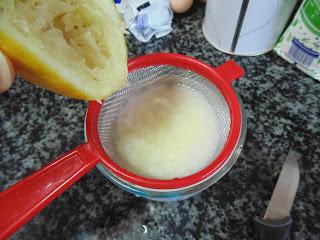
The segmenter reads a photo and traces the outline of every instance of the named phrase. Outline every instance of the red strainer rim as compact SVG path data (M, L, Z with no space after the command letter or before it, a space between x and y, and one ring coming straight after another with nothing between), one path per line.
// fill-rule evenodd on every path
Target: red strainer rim
M231 121L229 135L225 144L222 150L212 163L203 169L191 175L185 177L168 180L160 180L143 177L133 173L121 167L108 156L101 144L98 132L98 121L101 104L93 100L89 104L86 120L86 131L88 142L92 146L94 151L100 156L102 162L106 168L118 177L132 184L148 188L157 189L175 189L184 188L199 183L218 172L221 168L228 160L230 156L233 152L237 144L241 132L242 116L239 102L235 92L231 86L231 81L241 76L244 72L240 67L228 69L226 63L217 68L215 68L205 63L191 57L183 55L171 53L155 53L134 58L129 61L128 66L129 73L144 67L158 65L169 65L190 70L198 74L212 82L220 91L224 97L229 107Z

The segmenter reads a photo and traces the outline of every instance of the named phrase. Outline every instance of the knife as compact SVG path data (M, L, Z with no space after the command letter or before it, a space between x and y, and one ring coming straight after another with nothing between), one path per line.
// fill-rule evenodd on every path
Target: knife
M258 236L258 239L263 240L283 240L288 239L290 229L292 222L290 215L290 211L295 197L299 182L299 169L297 161L301 155L296 152L291 150L288 154L284 163L268 206L263 219L255 218L254 222Z

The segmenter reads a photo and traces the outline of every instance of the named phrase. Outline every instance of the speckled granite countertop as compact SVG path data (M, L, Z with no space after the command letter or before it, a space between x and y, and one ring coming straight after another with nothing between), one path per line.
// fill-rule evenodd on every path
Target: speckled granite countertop
M188 14L175 17L173 26L174 31L166 37L153 40L147 44L139 43L132 37L128 37L129 57L160 51L187 54L216 66L231 58L238 62L246 71L246 75L234 84L234 88L239 94L249 115L247 139L239 159L232 169L217 183L202 193L186 201L168 203L154 202L138 198L117 188L109 182L95 169L85 176L11 237L13 239L67 239L80 240L121 239L125 240L160 239L234 239L254 239L254 231L252 219L256 216L262 217L288 150L292 148L302 153L303 157L299 162L301 170L301 181L292 211L294 221L291 233L291 239L320 239L320 190L319 186L320 170L320 82L310 78L272 52L258 57L233 57L215 50L204 38L201 29L201 22L204 12L203 7L197 5ZM86 107L86 102L67 99L18 79L13 87L0 97L0 191L36 170L60 154L73 148L83 141L83 124Z

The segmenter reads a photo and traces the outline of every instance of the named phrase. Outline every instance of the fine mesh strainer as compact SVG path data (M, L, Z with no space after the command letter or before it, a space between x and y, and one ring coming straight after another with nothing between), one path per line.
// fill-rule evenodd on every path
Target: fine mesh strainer
M200 75L188 70L168 65L159 65L155 66L144 67L136 71L130 73L128 78L130 85L130 87L117 92L102 105L99 115L98 126L98 131L102 147L112 160L119 163L120 159L115 147L114 139L116 138L113 130L115 129L115 123L119 114L119 109L142 90L148 88L153 88L162 85L181 85L195 90L205 97L218 117L218 130L217 134L219 139L214 153L212 151L212 159L216 158L223 148L227 140L230 128L230 120L231 122L229 107L223 96L214 84L212 84Z
M139 196L159 200L177 200L186 198L208 187L218 180L233 164L237 158L244 140L245 128L244 112L236 94L231 87L231 82L243 75L243 70L233 62L229 61L216 68L210 66L193 58L176 54L158 53L139 57L129 61L129 86L117 92L101 104L97 102L90 102L86 116L85 133L87 142L52 162L35 173L12 186L0 194L0 211L2 216L0 220L0 239L7 237L30 219L45 206L96 165L103 174L120 187ZM164 83L182 85L197 91L205 97L218 117L219 140L217 148L212 154L212 162L202 170L190 176L168 180L151 179L140 176L120 167L117 163L119 159L115 146L113 129L120 109L132 96L147 88L151 88Z

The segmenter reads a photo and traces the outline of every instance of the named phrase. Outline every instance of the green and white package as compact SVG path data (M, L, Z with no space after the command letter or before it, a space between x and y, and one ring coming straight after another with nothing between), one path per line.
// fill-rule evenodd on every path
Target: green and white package
M292 22L280 38L274 49L279 55L291 63L295 64L298 68L312 77L320 81L320 59L319 55L320 49L320 0L304 0L302 4L296 14Z

